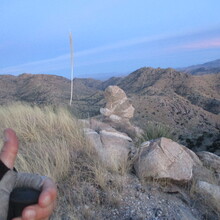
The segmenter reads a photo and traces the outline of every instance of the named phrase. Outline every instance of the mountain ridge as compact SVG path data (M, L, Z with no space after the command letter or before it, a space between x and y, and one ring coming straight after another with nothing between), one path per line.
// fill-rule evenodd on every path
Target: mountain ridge
M220 59L219 59L212 61L201 64L195 65L190 66L181 68L177 68L177 70L187 73L189 73L193 75L198 75L211 74L215 74L220 72Z
M80 118L86 118L95 116L100 114L99 109L105 105L103 93L105 88L110 85L117 85L123 89L131 100L135 108L134 123L143 128L150 122L160 123L172 128L185 145L196 148L199 144L198 139L204 139L203 144L213 151L219 147L219 135L220 124L219 120L220 106L220 74L212 74L199 76L195 76L184 73L171 68L163 69L158 67L157 69L144 67L137 70L125 77L113 77L104 82L92 79L73 79L73 105L69 109ZM16 101L25 102L40 105L68 105L70 97L70 80L63 77L43 74L39 75L25 74L17 76L4 75L0 76L0 103L1 105Z

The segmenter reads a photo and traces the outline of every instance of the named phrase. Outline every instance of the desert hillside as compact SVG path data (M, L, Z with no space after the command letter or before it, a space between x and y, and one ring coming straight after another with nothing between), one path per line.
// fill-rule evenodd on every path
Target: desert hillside
M60 76L41 74L37 75L31 74L22 74L18 76L6 75L0 75L0 103L1 105L9 103L18 102L22 102L39 105L52 105L56 106L63 105L68 105L70 97L70 80ZM74 114L80 117L87 117L90 115L98 114L99 109L102 104L98 104L103 98L97 89L102 82L98 80L90 79L74 79L73 88L73 106L72 110Z
M180 139L189 147L196 149L197 146L206 145L211 151L215 148L219 148L219 127L220 119L219 115L220 111L220 74L216 74L199 76L194 76L179 72L172 69L164 69L142 68L132 73L128 76L122 79L118 79L116 85L124 89L131 99L135 107L135 120L142 128L146 125L148 121L152 121L164 124L174 130L178 134Z
M171 129L180 141L182 143L195 150L199 147L203 146L203 148L212 152L219 152L220 100L220 74L212 74L199 76L195 76L180 72L170 68L166 69L141 68L124 77L119 78L115 77L103 82L98 80L90 79L74 79L73 94L73 104L70 109L78 118L86 118L98 115L100 114L99 109L105 105L103 93L104 89L110 85L117 85L124 90L131 100L135 108L135 114L133 122L143 128L146 126L149 121L165 125ZM18 101L41 105L64 105L68 106L70 95L70 80L63 77L50 75L41 75L23 74L19 76L4 75L0 76L0 103L4 104Z

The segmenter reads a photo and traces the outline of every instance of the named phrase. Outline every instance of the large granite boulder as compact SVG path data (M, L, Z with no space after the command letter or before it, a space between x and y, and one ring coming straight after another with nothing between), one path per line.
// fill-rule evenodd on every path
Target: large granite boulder
M169 139L165 138L161 138L152 141L143 143L138 154L137 159L134 164L134 167L137 175L142 181L148 178L161 179L169 179L177 181L182 181L186 182L192 179L193 171L193 166L201 166L202 164L198 157L194 153L184 146L177 143Z
M101 138L102 145L105 151L105 157L103 158L106 164L107 162L109 166L110 166L115 169L121 168L127 163L128 159L129 153L132 149L133 145L133 143L132 139L125 134L120 132L114 131L115 132L111 131L102 130L101 132L100 130L100 140Z
M91 146L95 149L98 154L101 161L109 168L113 170L118 170L123 169L126 165L128 160L129 154L134 146L132 139L129 137L124 133L116 131L115 129L110 127L106 126L106 129L100 129L100 125L99 127L97 123L94 127L98 130L94 130L90 128L85 128L84 131L85 135ZM105 126L101 122L101 127Z
M84 133L87 139L91 146L92 147L93 147L100 155L102 151L104 151L100 137L100 135L94 130L89 128L85 128L84 131Z

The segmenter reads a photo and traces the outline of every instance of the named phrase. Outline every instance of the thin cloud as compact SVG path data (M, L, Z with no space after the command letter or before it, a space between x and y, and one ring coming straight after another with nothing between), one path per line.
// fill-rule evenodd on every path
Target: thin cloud
M200 41L187 44L181 46L181 48L186 49L211 49L220 48L220 38L216 39L212 39L204 40Z
M94 48L78 52L75 54L77 58L78 57L85 56L94 54L99 53L106 51L120 49L137 45L142 44L144 44L158 41L175 39L185 37L192 37L195 35L199 35L197 34L203 35L203 33L208 33L214 30L219 30L220 33L220 29L219 27L217 28L202 29L194 30L189 30L188 32L184 31L170 34L170 33L160 35L156 35L131 39L120 41L113 44L106 45L99 47Z
M81 51L75 52L74 57L78 59L79 57L79 62L76 63L76 66L84 66L96 63L96 64L106 62L110 62L116 59L109 58L109 59L105 58L105 59L81 62L80 63L80 58L85 57L96 54L100 54L104 52L118 50L142 44L146 44L154 42L157 42L165 40L169 40L187 37L187 36L192 38L198 35L202 36L204 33L208 33L214 30L219 30L219 26L218 28L214 28L210 29L193 31L189 30L188 32L184 31L176 33L170 34L157 35L146 37L137 38L120 41L115 43L102 46ZM69 53L52 58L41 60L36 61L14 66L5 67L0 69L0 74L19 74L25 72L44 72L63 69L67 68L69 64L70 57ZM219 37L214 39L202 40L195 42L191 43L187 43L179 46L167 46L165 49L170 52L182 49L186 50L195 49L220 48L220 41Z
M188 43L184 43L166 48L166 52L169 53L185 51L194 51L198 50L215 49L220 49L220 38L210 38L208 39L203 40L199 40L192 42Z
M48 71L52 71L57 69L61 69L65 68L65 65L68 65L67 62L69 58L69 55L63 55L54 58L36 61L23 64L14 66L11 66L3 68L0 69L0 74L18 74L32 72L36 72L38 73Z

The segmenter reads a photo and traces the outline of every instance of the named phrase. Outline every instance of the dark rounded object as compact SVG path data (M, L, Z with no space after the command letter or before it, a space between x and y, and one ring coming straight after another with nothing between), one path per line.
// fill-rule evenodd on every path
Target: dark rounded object
M11 220L12 218L19 217L22 215L22 212L24 208L30 205L37 204L39 199L40 191L29 188L17 188L13 190L10 195L9 205L8 216L7 220Z

